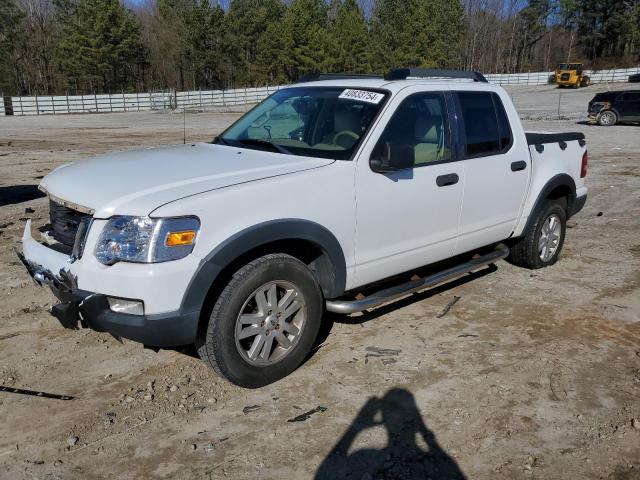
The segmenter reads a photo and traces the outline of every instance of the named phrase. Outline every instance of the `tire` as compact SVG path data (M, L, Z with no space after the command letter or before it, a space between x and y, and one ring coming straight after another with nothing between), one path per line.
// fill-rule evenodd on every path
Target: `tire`
M321 324L323 313L323 296L313 274L305 264L294 257L284 254L270 254L252 261L236 271L215 302L207 324L200 329L196 343L199 357L218 374L241 387L256 388L272 383L288 375L301 364L313 346Z
M565 240L566 228L566 202L562 200L547 200L544 204L533 224L525 236L511 246L508 261L515 265L531 269L538 269L553 265L557 261ZM543 242L549 249L545 251L541 246ZM548 235L550 225L553 230L553 235ZM557 229L555 223L551 222L552 217L557 223ZM544 243L543 236L549 240Z
M616 113L610 110L605 110L598 115L597 121L600 126L612 126L616 124L618 120Z

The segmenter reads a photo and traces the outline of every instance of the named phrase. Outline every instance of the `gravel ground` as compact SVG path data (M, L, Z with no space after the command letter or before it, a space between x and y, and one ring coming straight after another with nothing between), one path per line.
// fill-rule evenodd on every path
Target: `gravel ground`
M57 165L102 152L183 142L183 115L166 113L148 113L0 118L0 300L0 385L74 396L66 401L0 392L0 478L83 479L124 478L405 479L417 478L524 479L539 478L640 479L640 126L596 127L582 123L587 100L604 86L562 91L567 120L550 120L557 111L558 89L545 86L510 89L529 130L584 131L590 151L589 201L572 223L561 259L551 268L529 272L501 262L495 272L480 274L351 318L328 316L322 344L306 363L288 378L259 390L243 390L218 379L189 351L147 351L139 345L87 330L65 331L47 312L55 297L31 282L14 256L26 218L45 219L47 202L35 188L40 178ZM237 114L203 113L187 115L187 141L208 140L236 118ZM443 309L457 297L461 297L443 317Z
M553 85L527 86L508 86L507 88L522 118L531 120L568 119L580 120L586 117L588 103L596 93L602 92L629 89L640 89L637 85L626 83L614 83L610 84L598 84L585 88L578 89L566 88L559 88Z

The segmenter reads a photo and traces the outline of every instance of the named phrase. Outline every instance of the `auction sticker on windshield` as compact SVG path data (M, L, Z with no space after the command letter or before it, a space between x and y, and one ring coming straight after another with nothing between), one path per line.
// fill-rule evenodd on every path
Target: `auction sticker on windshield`
M339 96L340 99L347 99L366 102L368 103L377 104L381 102L384 98L384 94L370 91L350 89L345 89Z

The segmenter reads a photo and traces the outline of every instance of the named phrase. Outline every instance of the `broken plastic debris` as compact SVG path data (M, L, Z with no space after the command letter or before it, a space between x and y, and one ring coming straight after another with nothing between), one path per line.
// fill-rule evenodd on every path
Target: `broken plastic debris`
M307 420L313 415L316 413L321 413L326 411L328 407L321 406L317 406L317 407L304 413L293 418L288 420L288 422L302 422Z

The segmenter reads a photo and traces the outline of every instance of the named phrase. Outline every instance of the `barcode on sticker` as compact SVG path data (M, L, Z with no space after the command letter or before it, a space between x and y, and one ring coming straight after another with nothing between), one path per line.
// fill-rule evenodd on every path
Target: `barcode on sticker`
M384 99L384 94L370 91L363 90L349 89L345 89L339 96L340 99L347 99L359 101L376 104L380 103Z

